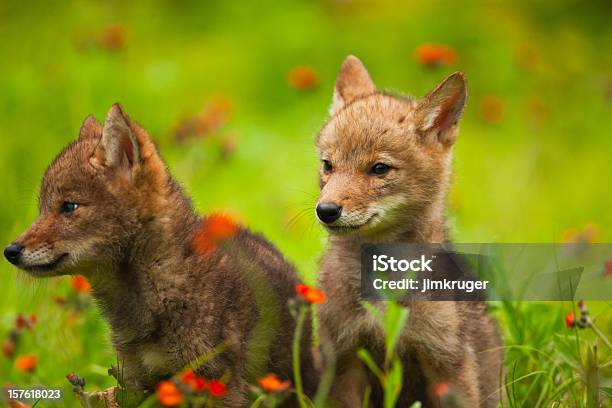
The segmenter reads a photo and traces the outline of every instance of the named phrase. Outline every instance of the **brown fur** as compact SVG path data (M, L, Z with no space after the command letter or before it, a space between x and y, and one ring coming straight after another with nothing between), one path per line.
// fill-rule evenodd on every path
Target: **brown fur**
M322 161L328 162L332 170L321 167L319 203L334 203L343 208L341 218L324 225L330 233L328 249L321 266L320 285L330 299L318 309L322 328L336 348L339 372L332 388L332 397L343 407L358 407L368 382L376 389L377 384L355 358L357 349L362 346L381 357L384 350L384 333L377 321L366 312L360 303L360 246L367 242L435 243L448 241L445 217L445 202L451 179L452 146L457 135L457 123L462 113L467 93L463 73L453 74L421 100L393 96L377 91L366 70L357 58L350 56L343 63L336 85L330 118L316 139ZM494 325L487 315L485 304L474 302L421 302L410 302L411 313L397 350L407 370L399 407L419 399L427 406L435 406L435 399L431 394L431 387L437 383L448 383L461 394L464 407L497 407L501 360L500 341ZM390 166L389 172L381 176L372 175L371 169L378 162ZM377 406L381 401L374 395L373 403Z
M118 105L113 105L102 127L91 115L84 121L79 139L64 149L49 167L43 179L40 196L40 215L34 224L14 242L25 247L18 266L36 277L83 273L91 281L93 294L112 330L112 342L124 367L125 380L130 387L152 389L159 381L176 373L199 357L223 344L228 348L195 370L208 378L226 378L229 382L229 393L223 402L224 406L239 407L247 404L247 377L273 372L284 378L291 378L291 344L295 322L288 312L287 302L294 294L297 277L295 271L275 248L261 237L241 228L231 226L229 235L206 251L194 251L194 239L201 239L206 219L202 220L193 211L190 202L170 176L154 144L144 130L130 120ZM305 354L303 361L306 389L314 388L310 357ZM61 213L60 208L65 201L78 203L79 207L71 214ZM309 350L306 334L303 350Z

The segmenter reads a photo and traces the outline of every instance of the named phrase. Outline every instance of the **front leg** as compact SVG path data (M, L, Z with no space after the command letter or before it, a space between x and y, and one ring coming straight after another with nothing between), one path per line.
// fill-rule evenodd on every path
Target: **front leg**
M469 349L459 358L454 358L449 361L443 361L430 355L419 355L418 359L426 380L428 396L434 407L443 407L440 400L440 396L434 395L434 388L436 384L446 383L453 390L460 395L460 399L458 407L467 408L476 408L481 406L480 401L480 397L478 371L476 360Z
M430 401L434 402L439 399L432 393L435 384L446 383L461 396L461 402L459 406L468 408L476 408L480 406L480 394L478 360L473 346L462 330L462 323L464 318L455 302L413 302L408 323L404 334L406 338L404 344L410 344L424 377Z
M368 377L366 369L356 355L351 357L343 363L338 365L338 373L334 380L330 394L331 399L336 403L338 407L347 408L353 408L362 406L362 401L368 385Z

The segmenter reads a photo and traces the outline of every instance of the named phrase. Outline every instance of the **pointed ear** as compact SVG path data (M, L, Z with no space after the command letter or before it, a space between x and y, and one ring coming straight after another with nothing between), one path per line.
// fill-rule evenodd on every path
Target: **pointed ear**
M339 111L345 105L361 97L366 96L375 92L376 88L365 67L359 59L353 55L349 55L342 63L335 86L332 105L330 109L330 114L333 115Z
M101 137L102 133L102 125L97 121L93 115L88 115L81 126L79 133L79 139L97 138Z
M110 109L106 116L102 132L102 136L94 154L91 159L92 164L96 167L101 168L112 168L130 171L135 164L139 162L140 158L140 153L139 144L130 126L130 120L119 104L114 104Z
M457 125L464 109L467 97L467 86L465 75L461 72L456 72L445 79L433 90L421 100L417 103L416 114L417 131L425 142L437 142L441 143L445 146L450 146L454 143L457 133Z

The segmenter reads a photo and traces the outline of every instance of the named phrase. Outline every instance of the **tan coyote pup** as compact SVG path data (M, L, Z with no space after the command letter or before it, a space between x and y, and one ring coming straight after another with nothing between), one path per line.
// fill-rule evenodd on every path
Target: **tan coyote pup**
M91 115L83 122L79 137L57 156L45 173L40 192L40 215L33 225L3 251L9 261L35 277L82 274L90 280L93 294L112 330L112 341L123 367L124 379L129 388L153 389L159 381L170 377L209 352L217 349L220 353L194 370L207 378L227 381L228 391L222 406L241 407L247 404L248 376L272 372L283 378L291 378L291 345L295 323L285 304L294 295L297 278L294 270L269 242L219 216L198 217L194 212L189 200L169 174L154 144L145 131L129 119L117 103L110 110L102 126ZM304 357L305 389L312 388L309 357ZM252 368L248 362L259 369L248 373Z
M343 63L336 83L330 117L318 135L317 144L322 164L320 172L320 196L316 209L317 217L330 234L327 251L321 266L320 283L329 300L319 308L321 327L336 349L338 361L337 376L332 388L332 397L343 407L359 407L367 384L373 387L373 406L380 405L380 392L375 381L356 357L356 352L360 346L380 355L384 348L384 334L382 328L366 311L360 303L360 248L363 243L439 243L448 241L445 217L445 203L451 177L452 149L467 96L466 82L463 73L452 74L421 100L415 100L391 95L377 90L364 66L356 57L350 55ZM499 336L482 302L422 301L408 303L411 309L409 319L396 349L406 369L405 382L398 407L419 399L426 406L436 406L433 388L437 383L446 383L461 395L462 407L497 407L501 357Z

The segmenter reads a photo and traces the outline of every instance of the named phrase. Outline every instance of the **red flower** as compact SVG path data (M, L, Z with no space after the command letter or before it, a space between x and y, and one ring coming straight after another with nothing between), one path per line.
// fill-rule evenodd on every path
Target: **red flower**
M291 86L296 89L301 90L308 90L314 88L318 83L318 77L317 73L313 67L307 66L299 66L292 68L289 72L288 77L288 81Z
M72 277L71 283L72 287L76 292L81 293L88 293L92 290L88 281L85 277L79 275L77 276Z
M259 385L266 391L274 393L277 392L281 392L286 390L290 388L291 384L289 381L283 381L278 378L275 374L268 374L258 380Z
M182 383L191 387L195 391L200 392L204 391L207 387L207 383L205 379L195 374L193 370L190 369L181 374L180 379Z
M26 328L28 324L26 319L21 313L19 314L18 314L15 321L15 325L17 329L22 329Z
M307 302L317 304L321 304L325 302L325 294L321 291L314 287L309 285L297 284L296 289L297 294L304 298Z
M17 371L24 372L32 372L36 369L38 362L37 356L33 355L23 355L19 356L15 359L14 366Z
M180 391L172 381L161 381L157 386L156 391L156 395L159 402L164 406L171 406L169 407L180 405L183 399L182 395Z
M79 378L77 374L73 373L68 373L70 374L66 374L65 378L72 384L75 385L77 382L78 384L78 378Z
M188 369L179 376L180 380L185 384L189 384L196 376L195 372L191 369Z
M202 392L208 388L208 384L206 380L202 377L197 376L192 382L191 385L194 391L198 392Z
M610 259L605 262L605 272L607 277L612 277L612 259Z
M31 314L27 319L23 314L19 313L16 318L15 323L16 328L19 330L25 329L29 329L33 328L37 321L37 317L35 314Z
M233 236L238 232L239 228L235 222L228 215L214 214L210 214L202 223L202 225L193 240L192 245L195 252L201 255L205 255L215 250L220 242Z
M66 378L70 383L71 384L76 387L81 387L81 388L85 386L85 379L81 377L80 377L75 373L70 373L65 376Z
M565 323L568 328L574 328L575 326L575 315L572 311L565 316Z
M416 48L415 55L418 62L427 66L450 66L455 65L458 61L458 55L453 49L448 46L439 44L425 43Z
M211 380L208 385L208 387L210 394L214 397L222 397L227 394L227 388L225 384L221 381L219 380Z
M9 358L13 356L15 352L15 344L12 340L8 339L3 342L2 347L2 354L7 358Z

